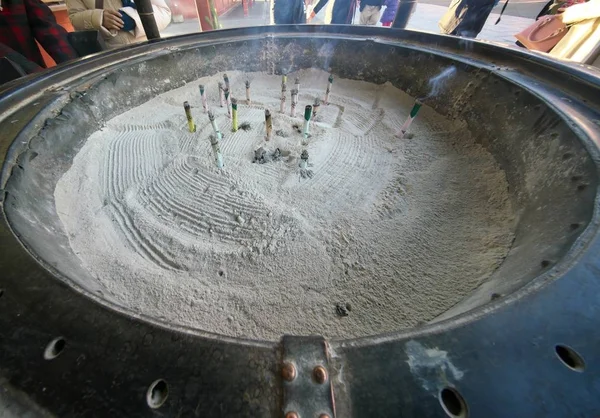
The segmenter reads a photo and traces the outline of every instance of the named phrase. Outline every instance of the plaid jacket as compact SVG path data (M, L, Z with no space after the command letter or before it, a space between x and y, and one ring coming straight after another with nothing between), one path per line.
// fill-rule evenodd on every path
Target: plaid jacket
M22 61L20 54L41 67L45 67L44 61L35 41L36 39L57 63L63 62L77 57L76 53L67 40L67 31L58 24L52 12L41 0L0 0L0 58L5 57L13 60Z

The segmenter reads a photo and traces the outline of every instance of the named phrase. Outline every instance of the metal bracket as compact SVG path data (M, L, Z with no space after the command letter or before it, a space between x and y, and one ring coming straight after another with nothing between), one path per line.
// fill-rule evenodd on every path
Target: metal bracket
M335 401L331 382L330 353L327 341L321 337L306 337L284 336L282 340L283 353L281 370L283 379L283 410L285 418L336 418Z

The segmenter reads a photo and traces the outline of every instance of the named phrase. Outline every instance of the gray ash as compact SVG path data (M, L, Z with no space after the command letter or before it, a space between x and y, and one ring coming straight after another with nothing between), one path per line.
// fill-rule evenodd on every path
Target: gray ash
M349 303L337 303L336 306L336 311L337 315L343 317L348 316L350 311L351 311L351 307Z
M274 150L276 151L270 152L262 147L261 147L254 151L254 156L253 163L263 164L271 162L279 161L282 157L282 151L278 148Z

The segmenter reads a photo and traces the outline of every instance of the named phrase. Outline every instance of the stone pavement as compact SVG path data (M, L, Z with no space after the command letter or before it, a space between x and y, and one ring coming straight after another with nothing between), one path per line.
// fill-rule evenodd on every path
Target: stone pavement
M503 15L501 20L496 26L495 23L499 15L495 13L491 13L483 29L479 35L478 39L510 44L514 44L515 40L514 35L533 23L534 19ZM427 4L417 4L416 10L409 22L408 29L439 33L438 21L443 16L447 9L446 7Z
M478 39L509 44L513 44L515 41L514 35L533 23L533 19L504 15L498 25L494 25L499 15L495 13L491 13L481 33L479 34ZM409 22L407 28L412 30L439 33L438 22L447 10L447 7L422 3L418 3L416 9ZM330 14L334 0L330 0L328 4L316 16L312 23L322 24L326 20L330 19ZM359 22L359 12L357 11L354 18L354 22Z
M273 24L271 1L254 1L249 10L248 16L244 16L243 9L241 3L219 18L223 29L239 27L266 25ZM515 40L514 35L531 24L533 19L504 15L500 23L495 25L498 15L492 12L478 38L484 40L508 44L514 44ZM430 32L439 33L438 22L448 8L443 6L419 3L409 22L408 29ZM181 24L172 24L163 32L163 36L171 36L184 33L194 32L198 30L198 24L194 21ZM334 0L329 0L328 4L316 16L312 23L319 24L329 21ZM359 11L356 12L354 21L359 22Z

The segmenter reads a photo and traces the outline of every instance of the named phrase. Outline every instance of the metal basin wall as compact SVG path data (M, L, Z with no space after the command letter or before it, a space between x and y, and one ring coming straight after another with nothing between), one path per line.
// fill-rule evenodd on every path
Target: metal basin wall
M27 312L25 324L3 315L0 369L10 385L26 392L39 404L62 417L90 411L113 411L112 416L144 416L152 414L144 402L148 371L123 375L129 357L146 369L162 352L169 351L157 373L171 375L169 401L162 407L171 417L178 410L191 414L195 402L202 416L280 416L290 405L311 399L290 399L289 388L278 378L280 356L286 357L294 343L284 339L281 345L228 339L163 323L159 319L143 317L115 304L74 255L55 209L54 188L87 138L107 120L158 95L201 77L231 69L276 73L314 67L332 71L336 76L376 83L388 82L416 97L427 94L427 81L448 65L455 64L459 73L429 105L444 116L465 121L474 137L490 151L506 173L514 206L517 210L518 224L512 249L498 270L467 298L437 319L442 322L409 333L329 343L326 361L331 368L332 399L321 402L337 403L337 416L415 416L444 416L437 397L442 387L464 384L465 370L475 366L463 344L469 338L486 340L489 324L503 312L517 322L520 303L534 293L550 292L555 280L582 262L597 266L598 189L600 121L600 79L589 72L495 46L412 32L366 28L277 27L244 29L170 39L104 54L4 88L0 101L3 207L7 222L2 227L4 301L10 299L6 313ZM76 364L53 370L54 397L48 397L35 386L46 379L34 372L29 379L24 369L30 355L43 362L41 342L56 335L56 325L82 354L97 369L113 354L119 359L109 369L128 390L115 394L108 388L114 375L101 373L96 381L87 385L95 390L85 402L75 382L84 378ZM478 395L477 378L470 389L468 409L490 416L520 416L518 406L483 407L497 402ZM46 314L48 334L35 335L36 344L27 343L14 327L32 335ZM565 405L552 411L570 412L585 410L599 401L586 398L583 403ZM206 374L206 359L196 357L186 377L187 356L212 355L211 377ZM444 353L438 362L427 363L425 347L434 347ZM9 341L27 346L18 356L7 351ZM98 391L101 386L113 402L102 403ZM556 313L547 300L544 314L547 319ZM237 378L222 371L234 362ZM103 340L95 349L87 332ZM491 350L497 366L507 358ZM49 288L47 297L27 294ZM464 332L461 343L454 342L459 328ZM566 287L575 286L575 279L563 278ZM132 391L137 394L133 406L127 403ZM563 288L555 298L570 294ZM79 312L86 327L77 324ZM520 353L505 351L508 358ZM110 347L116 351L102 358ZM69 380L70 390L61 389Z

